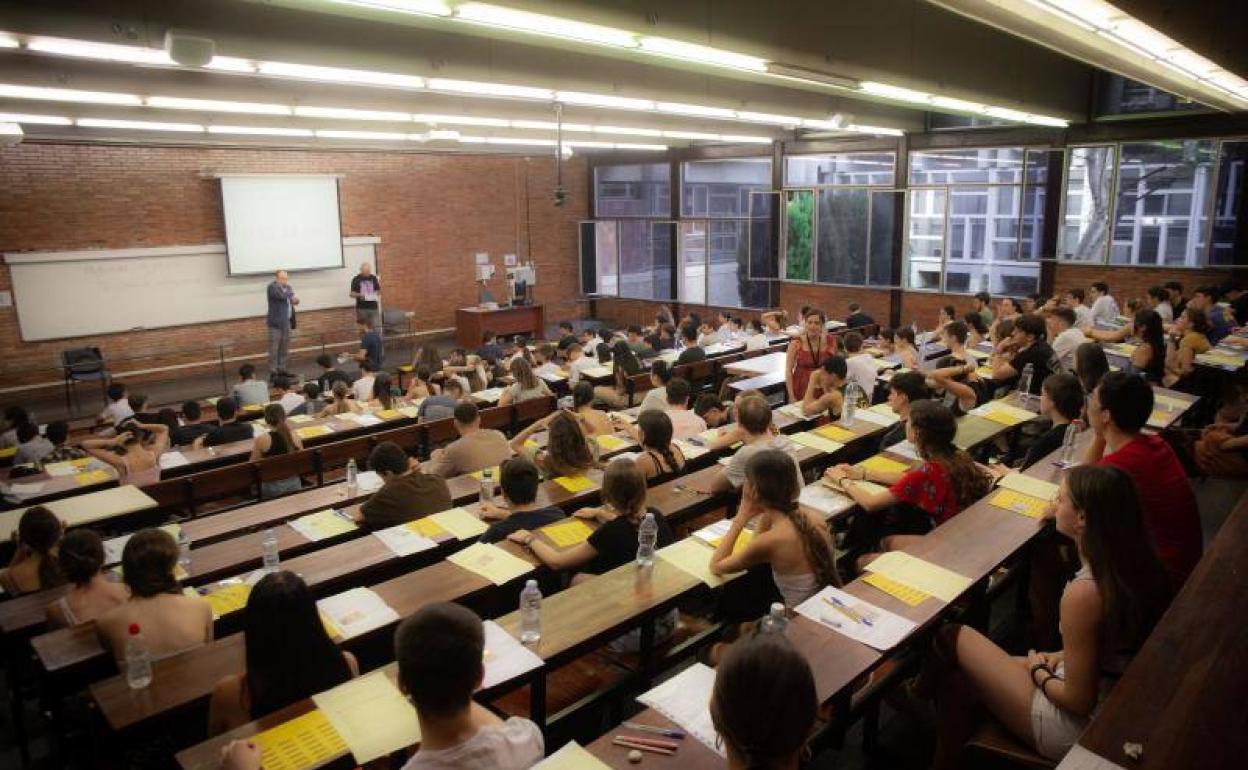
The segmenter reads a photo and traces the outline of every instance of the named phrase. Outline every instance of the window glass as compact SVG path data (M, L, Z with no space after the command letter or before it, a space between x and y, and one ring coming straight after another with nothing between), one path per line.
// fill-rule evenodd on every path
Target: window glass
M823 283L867 285L868 232L870 224L870 192L862 188L833 189L818 190L818 213L819 221L817 259L817 279Z
M1120 149L1110 259L1112 264L1141 264L1175 266L1198 266L1205 255L1205 235L1215 170L1215 142L1206 140L1173 140L1123 144Z
M907 272L906 287L914 289L940 289L942 268L945 251L945 213L947 193L945 188L920 189L910 189L909 195L906 254Z
M1075 147L1068 152L1064 197L1063 219L1058 238L1058 254L1060 259L1083 262L1104 262L1108 239L1111 187L1113 174L1114 148L1110 146L1097 147Z
M786 156L783 182L787 186L868 185L879 185L890 186L894 184L895 162L895 153L850 153Z
M669 165L664 163L653 164L596 166L594 170L595 198L595 216L607 218L614 217L670 217L670 201L671 189Z
M618 223L614 221L587 221L579 223L580 241L581 283L583 293L614 296L618 294L617 268L618 264Z
M619 295L623 297L660 300L673 299L671 278L673 251L671 223L642 220L621 220L618 225L620 285Z
M1219 158L1219 169L1213 221L1213 231L1209 263L1217 265L1242 265L1248 261L1245 255L1248 249L1245 245L1248 235L1244 230L1245 201L1248 190L1248 141L1222 142Z
M1010 148L953 149L949 150L923 150L910 153L910 183L916 185L1017 183L1022 181L1024 157L1024 149L1015 147Z
M718 160L696 161L682 163L681 213L683 217L732 218L744 218L749 216L749 192L754 191L766 191L771 189L771 160L766 158L746 158Z
M904 193L900 191L871 191L870 196L870 225L868 233L868 284L875 286L894 286L896 280L893 274L893 254L895 234L903 219Z
M679 242L678 255L679 261L678 280L680 301L689 303L706 304L708 229L708 220L692 220L679 222Z
M753 279L773 280L780 277L778 244L779 239L776 229L779 207L780 193L771 191L763 192L754 191L750 193L748 231L749 235L748 274Z
M704 241L705 301L710 304L743 307L770 307L773 292L769 278L751 278L751 267L759 267L759 272L776 276L778 271L773 211L775 204L767 194L771 191L771 160L767 158L736 158L681 163L681 217L699 222L682 221L680 239L682 290L697 292L687 271L696 269L699 238ZM762 264L750 265L751 255L757 250ZM680 300L686 302L704 301L682 293ZM752 212L762 212L757 223Z
M814 237L815 211L814 193L810 190L786 190L785 195L785 268L784 277L789 280L804 281L812 280L812 261L815 245Z

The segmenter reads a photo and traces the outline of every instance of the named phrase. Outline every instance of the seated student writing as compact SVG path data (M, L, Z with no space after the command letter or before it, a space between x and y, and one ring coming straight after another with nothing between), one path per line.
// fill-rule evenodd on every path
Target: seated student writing
M1098 344L1089 342L1081 345L1075 351L1075 368L1074 372L1084 391L1085 397L1089 397L1106 374L1110 371L1107 357L1102 347Z
M325 409L326 401L322 396L322 392L317 382L309 381L303 384L302 389L303 403L290 412L290 416L313 416Z
M550 390L545 382L534 373L529 363L523 357L518 357L512 360L510 367L510 373L515 382L503 390L498 403L501 407L529 400L551 396Z
M305 399L301 391L296 388L296 381L293 376L285 374L274 377L274 386L277 393L276 401L281 405L287 415L296 414L298 409L304 405Z
M615 427L610 415L605 411L594 408L594 388L589 382L579 382L572 390L573 403L572 410L579 420L589 436L608 435L614 433Z
M378 473L385 484L361 505L352 518L369 530L383 529L410 521L454 507L446 480L440 476L422 472L419 463L407 455L399 445L389 440L376 445L368 457L368 468Z
M747 465L755 454L772 449L783 450L789 446L789 441L773 432L772 411L769 404L760 394L747 396L743 395L737 403L738 419L737 430L731 431L726 441L739 441L743 444L730 459L727 465L721 467L709 482L708 492L727 492L740 489L747 479ZM784 453L800 479L801 469L795 457Z
M347 374L336 367L334 359L326 352L317 357L316 362L322 373L315 379L321 393L330 393L337 382L342 382L350 385L350 378ZM441 363L439 359L439 368Z
M542 476L537 466L525 457L515 457L501 463L499 486L503 499L503 506L483 501L480 505L480 516L485 520L495 522L480 537L481 542L489 543L501 541L515 531L536 529L567 517L558 506L545 505L537 500Z
M170 437L170 444L174 446L185 446L192 445L200 436L204 436L217 426L216 421L204 421L201 404L195 400L188 400L182 404L182 423L176 428L171 428Z
M350 652L340 651L327 632L317 609L315 598L302 578L290 571L279 571L264 576L252 589L243 614L245 673L224 676L215 686L209 704L208 735L212 736L238 727L350 680L359 673L356 659Z
M556 548L527 528L515 530L508 538L529 548L542 563L554 570L575 571L588 575L600 574L630 562L635 558L638 545L638 527L646 512L646 481L638 467L628 459L620 458L610 463L604 473L602 489L603 506L581 508L573 514L579 518L595 521L600 524L586 541L565 549ZM674 536L664 516L655 514L659 548L674 542Z
M720 428L728 422L728 411L717 395L713 394L702 394L696 400L693 409L694 413L704 421L708 428Z
M114 428L134 415L134 411L129 404L127 388L123 383L113 382L106 388L107 405L98 416L99 421L106 423ZM11 425L14 420L7 420ZM23 409L22 414L26 414Z
M683 323L679 329L683 347L676 361L676 365L699 362L706 359L706 353L699 341L698 328L694 323Z
M15 548L13 556L7 568L0 571L0 588L12 596L41 590L65 584L65 577L57 564L57 548L63 533L62 524L48 508L37 504L23 512L13 536Z
M864 534L858 546L869 549L857 559L859 570L879 554L871 547L878 544L880 551L898 550L916 541L934 526L938 526L987 494L990 488L989 478L968 454L954 445L957 423L948 407L935 401L927 400L911 404L905 435L922 459L919 464L901 473L840 464L825 471L825 478L835 484L869 514L888 510L887 514L865 526L873 531ZM887 490L871 491L852 484L852 480L866 480L888 485ZM908 504L907 508L896 508L897 503Z
M85 439L81 445L88 453L112 466L118 474L121 483L139 486L156 483L160 477L159 455L168 447L169 428L165 425L156 423L139 423L132 421L124 425L116 437L105 439L97 438Z
M913 329L906 327L895 330L893 347L891 355L898 360L903 368L918 369L920 364L920 356L916 343L916 339Z
M766 349L770 343L768 336L762 321L755 319L751 319L746 324L742 331L746 351L748 352Z
M629 432L641 446L643 451L636 457L635 462L645 479L649 480L661 476L678 473L684 468L686 460L680 448L672 443L673 435L673 425L668 413L652 411L640 414L636 426L629 426Z
M434 450L424 472L447 479L498 465L513 453L506 437L500 431L480 428L480 411L472 401L463 401L453 406L454 427L460 437L448 446Z
M351 389L355 399L361 405L365 405L373 396L373 389L376 379L376 370L369 361L363 361L360 365L360 377L352 384Z
M67 443L69 434L69 426L67 422L62 420L58 420L48 423L45 431L46 437L52 445L52 450L42 459L45 466L52 463L70 461L84 458L89 455L79 446Z
M1053 509L1057 530L1077 544L1081 567L1062 595L1059 612L1064 649L1047 653L1031 650L1025 658L1011 656L978 631L965 626L951 624L940 631L925 685L931 685L938 701L939 731L934 768L962 767L962 746L974 727L972 716L981 704L1014 735L1051 761L1065 756L1166 609L1171 596L1169 579L1151 544L1131 477L1116 468L1084 465L1071 469L1064 479Z
M203 447L212 447L234 442L250 440L254 435L251 426L237 421L237 404L230 396L218 400L216 407L219 423L193 441L192 447L197 450Z
M597 367L598 363L596 359L586 354L583 347L578 342L568 347L566 353L567 357L568 379L569 385L574 387L582 381L582 376L585 370Z
M350 386L343 382L339 381L334 383L331 394L333 398L317 416L319 418L325 418L345 414L354 414L363 411L363 407L353 398L354 394ZM220 403L218 403L218 411L220 411Z
M629 406L629 399L627 383L628 379L642 372L642 365L624 340L617 340L610 350L610 359L614 361L613 368L613 385L600 385L595 388L595 398L614 408L625 408Z
M989 335L988 327L983 316L979 313L973 311L966 313L961 320L965 324L967 331L966 345L970 347L975 347L988 339Z
M801 401L801 412L808 416L816 415L826 412L830 419L838 419L842 411L844 400L843 390L847 382L848 368L844 357L834 354L825 358L819 368L815 370L809 379L806 391Z
M574 334L574 328L571 322L565 321L558 324L559 333L558 349L562 351L567 349L571 345L577 343L577 338Z
M889 382L886 403L900 420L887 429L881 436L877 452L881 452L889 447L906 440L906 427L912 405L919 401L928 399L931 395L923 374L916 371L895 373Z
M17 442L16 451L12 460L12 465L20 465L27 464L41 467L41 463L53 450L53 444L46 438L40 435L39 426L32 422L26 422L18 425L16 434Z
M50 629L70 627L95 620L128 599L128 592L123 584L107 579L103 572L105 553L100 535L89 529L76 529L64 534L57 551L56 561L61 573L71 586L65 595L46 607L47 621Z
M126 641L132 625L138 625L152 659L159 659L213 640L213 615L209 604L203 597L183 595L174 574L179 555L179 546L171 535L161 529L146 529L134 534L124 547L122 557L123 579L130 592L130 600L104 613L97 621L97 632L103 645L119 663L124 662Z
M690 383L682 378L673 378L666 387L667 401L664 412L672 422L674 438L688 439L706 431L708 427L704 420L688 408L692 390Z
M520 432L509 444L516 454L530 456L535 465L549 478L580 475L597 465L598 442L588 439L587 429L576 415L565 410L559 410L537 421ZM524 445L530 436L545 428L548 434L545 446L530 450Z
M534 352L534 373L540 377L547 377L559 379L567 375L557 362L557 352L555 347L547 342L537 346Z

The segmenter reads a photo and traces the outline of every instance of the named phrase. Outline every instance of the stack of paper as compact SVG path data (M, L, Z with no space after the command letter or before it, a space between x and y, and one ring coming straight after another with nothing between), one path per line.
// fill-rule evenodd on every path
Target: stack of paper
M341 640L345 640L398 621L399 615L370 589L360 587L317 601L318 608L335 632L334 636Z
M833 424L827 424L812 431L816 434L837 442L844 444L852 441L858 438L857 434L843 427Z
M419 417L419 404L417 403L411 405L399 407L397 410L401 415L408 418L415 419Z
M469 540L477 537L487 530L488 526L470 512L461 507L457 507L437 513L418 521L423 521L427 520L449 533L459 540ZM426 533L421 532L427 536L435 537Z
M787 416L800 420L812 419L804 413L800 404L791 403L783 406L779 407L777 411Z
M68 476L72 475L92 464L92 458L80 458L75 460L50 463L43 466L43 471L52 477Z
M819 624L833 628L844 635L878 650L885 651L894 647L908 636L916 626L914 622L875 606L859 598L829 585L795 608L796 612Z
M341 738L357 763L364 764L419 743L421 737L418 718L414 707L391 680L385 670L375 670L327 691L312 696L313 701Z
M110 470L100 469L96 469L76 474L76 479L78 484L83 486L108 482L114 479L114 475Z
M347 745L320 710L315 709L308 713L255 735L251 739L261 751L261 766L266 770L302 770L323 765L347 751Z
M528 562L495 545L477 542L449 556L447 560L500 586L534 570L534 566Z
M374 536L380 540L397 556L403 557L423 551L432 549L437 546L437 542L420 534L410 524L415 522L411 522L373 532Z
M311 422L314 418L313 416L305 414L293 415L288 417L287 421L294 424L299 425Z
M298 428L295 432L302 439L308 439L331 434L333 430L329 425L315 425Z
M162 470L166 470L183 466L189 465L189 461L184 454L179 451L171 450L161 454L158 459L159 466Z
M571 518L545 526L538 531L543 534L558 548L568 548L587 540L594 530L583 520L576 518Z
M989 498L989 503L993 506L1008 510L1033 518L1042 518L1049 507L1049 503L1043 500L1008 489L1000 489Z
M881 573L869 573L862 577L864 582L900 600L910 606L917 606L930 597L930 595L892 580Z
M384 484L384 481L377 472L371 471L362 471L357 474L357 486L360 494L370 494L381 488Z
M193 588L184 589L207 600L212 610L214 620L243 609L246 605L253 587L243 582L236 581L230 582L223 581L215 590L210 590L206 593L196 594Z
M958 598L971 584L971 579L901 551L890 551L880 555L866 566L867 571L881 574L890 579L907 587L933 595L948 603Z
M608 766L587 751L575 741L569 741L564 746L544 760L533 766L530 770L610 770Z
M737 573L721 576L711 573L709 565L713 550L696 538L686 538L656 551L659 558L713 588L723 585L727 581L733 579L745 573Z
M709 705L715 681L715 670L701 663L696 663L680 673L638 697L639 702L658 711L722 757L726 756L717 739L717 734L710 716Z
M910 441L906 440L886 447L889 452L918 461L922 460L916 447Z
M358 525L344 513L330 509L321 511L298 518L289 522L290 526L310 541L314 542L348 533L358 529Z
M594 489L597 486L593 480L584 475L579 475L575 476L562 476L554 478L553 481L568 492L574 494Z
M472 398L484 402L494 402L499 400L504 389L500 387L498 388L491 388L482 390L471 394Z
M998 401L993 401L975 408L969 413L1009 426L1017 425L1034 419L1038 416L1033 412Z
M597 436L597 441L601 449L605 452L612 452L624 449L630 446L633 442L614 435L607 434Z
M874 413L879 415L887 420L887 425L891 425L899 421L900 417L885 403L872 406L863 411ZM860 413L856 412L856 416Z
M827 520L854 507L854 501L846 495L836 490L821 481L805 486L799 496L799 504L815 510Z
M485 647L484 662L485 671L481 688L489 688L521 676L542 666L545 662L529 648L523 645L494 621L488 620L483 622Z
M900 474L906 472L910 466L882 455L875 455L857 464L861 468L881 473L893 473Z
M686 460L692 460L707 454L709 450L704 447L695 445L686 440L680 439L676 439L672 442L680 449Z
M826 438L814 432L803 432L790 435L789 439L798 444L823 453L832 454L838 451L844 447L843 443Z
M1011 473L998 480L998 486L1046 501L1052 501L1056 499L1059 492L1059 485L1029 476L1022 473Z
M695 532L693 536L702 541L713 548L717 548L730 531L732 521L727 518L706 526ZM755 535L753 529L743 529L739 534L733 548L733 553L736 554L751 542Z

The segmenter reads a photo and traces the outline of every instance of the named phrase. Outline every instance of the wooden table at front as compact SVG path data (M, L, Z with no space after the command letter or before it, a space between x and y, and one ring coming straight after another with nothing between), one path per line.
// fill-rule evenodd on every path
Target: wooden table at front
M487 330L499 335L510 335L525 333L537 338L541 337L545 329L544 306L539 304L507 307L489 310L478 307L459 308L456 312L456 345L473 351L482 344L483 332Z
M157 507L157 502L134 485L124 485L90 493L78 495L49 502L45 506L69 527L79 526ZM26 508L20 508L0 514L0 540L6 540L10 538Z
M724 367L727 372L733 375L755 376L769 374L775 372L784 373L786 352L775 352L729 364Z

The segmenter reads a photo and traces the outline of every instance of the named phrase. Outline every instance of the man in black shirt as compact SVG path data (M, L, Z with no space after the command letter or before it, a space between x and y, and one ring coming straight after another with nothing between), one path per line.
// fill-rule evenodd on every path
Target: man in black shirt
M879 446L880 453L891 446L906 440L906 426L912 404L918 401L930 398L930 393L924 375L915 371L895 374L889 382L887 403L900 420L883 433Z
M1001 382L1009 382L1011 390L1016 388L1027 365L1032 365L1032 378L1028 390L1031 395L1039 395L1044 381L1049 375L1063 371L1052 347L1045 340L1046 329L1044 320L1035 315L1024 315L1016 319L1010 342L1015 351L1012 357L1007 360L999 355L994 355L992 361L993 374L991 379Z
M379 329L381 325L379 306L380 288L379 279L372 272L371 264L366 262L360 265L359 272L351 281L350 296L356 300L356 309L357 319L369 321L373 329Z
M354 356L356 361L362 363L368 363L372 371L382 371L384 357L382 340L379 334L374 329L370 320L361 317L357 322L361 337L360 348Z
M676 366L706 360L705 350L697 345L698 333L698 327L691 322L682 325L681 334L685 347L677 359Z
M213 428L207 433L194 441L193 447L197 449L206 446L210 447L253 438L253 430L249 424L238 423L235 419L238 406L232 397L222 397L216 404L220 425Z
M183 424L171 431L170 442L173 446L185 446L193 444L196 439L212 431L216 426L215 422L202 422L202 410L198 401L188 400L182 406L182 420Z
M496 334L489 330L483 332L481 346L477 349L476 354L493 365L505 356L505 351L503 347L498 344Z
M565 351L569 346L578 342L577 338L573 332L573 325L569 322L565 321L559 323L559 332L560 336L557 348L561 351Z
M848 307L850 313L846 320L846 326L850 329L854 329L873 324L874 320L868 315L862 313L859 303L850 303Z
M348 375L335 367L333 358L328 354L323 353L317 357L316 362L322 369L322 373L317 379L317 384L322 394L331 393L335 383L340 381L350 385L352 381Z
M1038 438L1029 448L1019 470L1024 470L1061 447L1069 424L1080 417L1085 403L1084 391L1079 381L1074 375L1064 372L1048 376L1042 384L1042 394L1040 404L1041 415L1050 419L1053 426Z
M505 507L483 502L480 506L481 517L495 522L480 538L481 542L490 543L502 541L513 532L521 530L535 530L566 517L558 506L543 506L536 501L541 475L536 466L525 457L514 457L502 463L500 470L500 486L505 503Z

